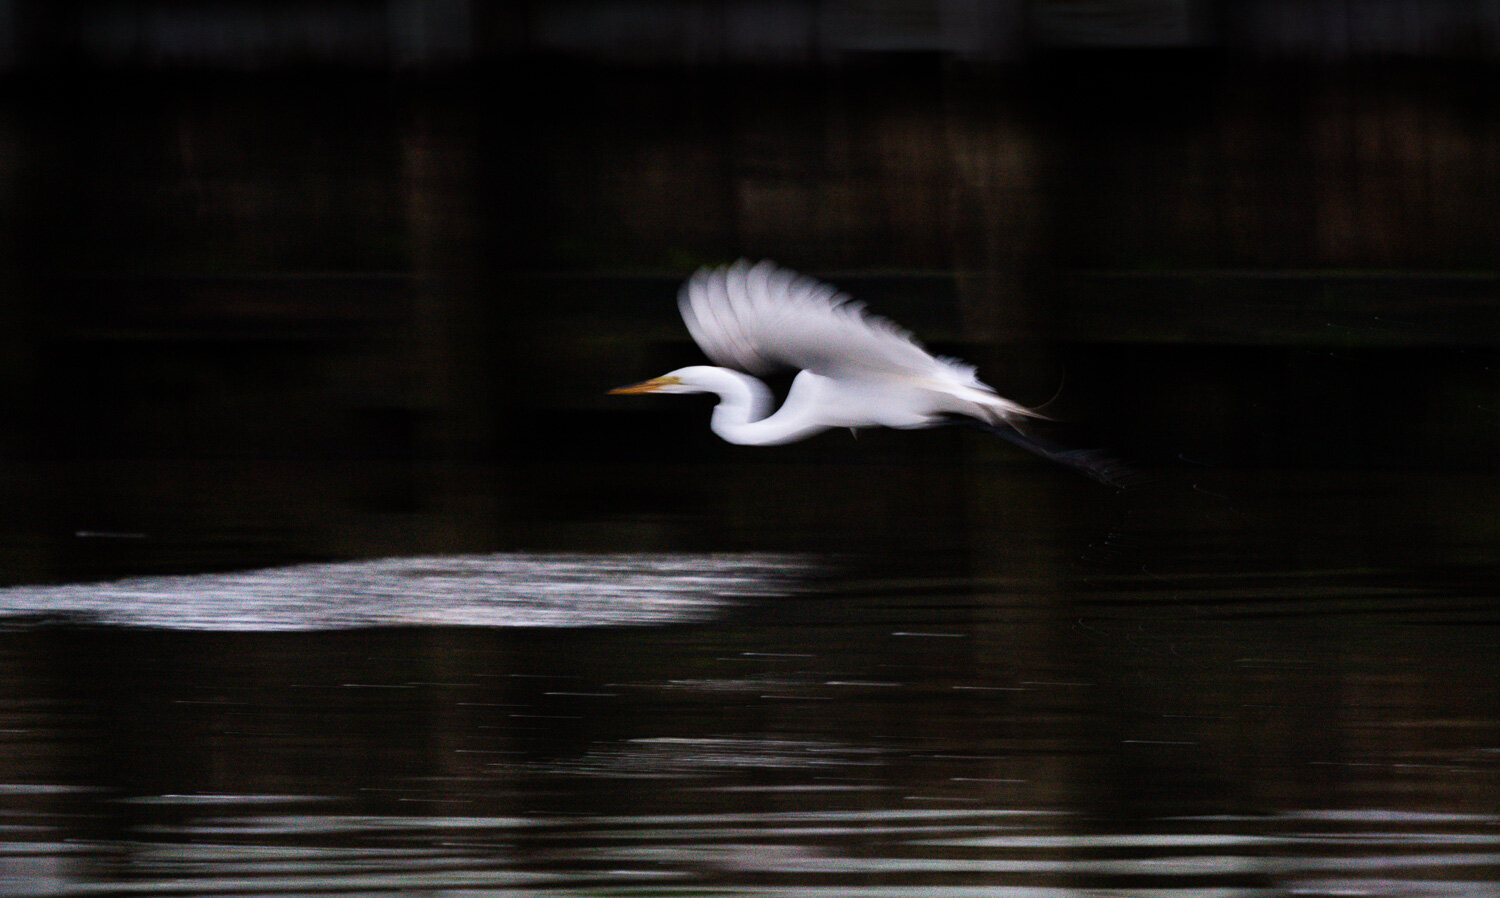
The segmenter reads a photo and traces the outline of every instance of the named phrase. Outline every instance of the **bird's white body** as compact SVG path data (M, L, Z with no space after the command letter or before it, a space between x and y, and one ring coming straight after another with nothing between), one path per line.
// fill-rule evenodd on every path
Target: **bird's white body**
M976 378L974 369L958 361L932 356L908 333L822 283L764 262L754 265L742 262L722 268L701 270L686 283L678 299L683 318L695 341L718 366L690 366L616 393L715 393L721 397L711 419L711 430L729 442L747 445L776 445L796 441L826 429L871 427L916 428L932 426L958 414L992 425L1041 415L1002 397ZM773 412L771 391L750 373L764 373L783 367L800 369L782 406Z
M1018 420L1045 416L1002 397L976 378L975 369L959 361L932 356L911 335L885 319L874 316L827 285L764 262L752 266L743 261L727 267L699 270L684 286L679 296L679 309L694 340L717 366L690 366L612 393L712 393L721 397L711 417L711 430L729 443L767 446L795 442L827 429L872 427L922 428L957 419L997 435L1025 449L1075 469L1103 483L1123 489L1134 473L1108 454L1063 446L1018 429ZM779 368L799 369L784 403L776 410L771 390L754 375Z

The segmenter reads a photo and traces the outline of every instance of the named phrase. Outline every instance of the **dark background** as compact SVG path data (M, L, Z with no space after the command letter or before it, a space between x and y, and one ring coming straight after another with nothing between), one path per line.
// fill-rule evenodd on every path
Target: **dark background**
M1453 895L1493 893L1497 774L1495 458L1500 447L1500 4L1403 0L825 0L821 2L59 2L0 0L0 587L428 554L479 566L463 607L485 607L485 624L431 615L435 561L342 580L399 625L335 631L337 593L257 605L266 632L242 632L242 580L136 581L133 592L4 590L0 656L0 892L363 893L544 885L610 895L712 888L883 895L960 886ZM763 257L830 280L1024 404L1048 402L1065 437L1131 461L1141 485L1116 492L986 435L959 430L833 432L783 448L731 447L709 433L707 399L608 397L605 391L700 359L674 308L677 285L699 265ZM632 598L610 571L652 572L657 552L686 553L699 592L720 599L713 560L747 550L792 553L793 594L724 600L711 617L662 626L494 627L533 598L506 575L517 550L567 558L619 620Z
M755 524L754 497L701 494L693 462L927 463L975 448L955 435L874 435L854 445L838 433L771 453L743 453L708 436L702 404L605 399L604 390L697 358L672 307L677 283L698 265L759 256L829 278L943 350L971 360L1001 393L1049 408L1088 426L1088 439L1146 463L1292 469L1490 471L1496 448L1496 253L1500 188L1500 32L1491 3L898 2L874 3L13 3L0 7L11 26L0 60L0 291L4 298L0 578L12 583L438 550L607 547L617 539L752 546L801 541L804 531ZM831 513L826 526L881 528L878 516Z

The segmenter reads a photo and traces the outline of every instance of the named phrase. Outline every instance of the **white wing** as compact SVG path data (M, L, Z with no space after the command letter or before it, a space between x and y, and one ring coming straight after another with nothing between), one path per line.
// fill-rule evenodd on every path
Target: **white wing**
M743 260L727 267L700 269L683 287L678 298L682 316L693 339L716 364L761 374L786 366L838 379L890 376L928 379L935 376L986 389L975 379L973 367L932 356L905 330L886 319L866 312L863 306L826 284L763 261L752 266Z

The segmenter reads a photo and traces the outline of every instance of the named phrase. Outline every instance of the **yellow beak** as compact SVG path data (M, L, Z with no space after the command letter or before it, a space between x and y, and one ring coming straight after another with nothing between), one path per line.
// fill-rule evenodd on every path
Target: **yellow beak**
M626 395L643 394L657 392L663 388L681 384L677 377L663 377L654 378L637 384L610 389L607 394L616 395Z

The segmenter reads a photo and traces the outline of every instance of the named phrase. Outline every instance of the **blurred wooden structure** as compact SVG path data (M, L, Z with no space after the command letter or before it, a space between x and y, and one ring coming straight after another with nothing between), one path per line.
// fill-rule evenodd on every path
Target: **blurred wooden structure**
M471 0L317 0L313 2L190 2L95 0L0 0L0 66L50 65L60 59L90 64L164 66L190 65L256 69L313 63L343 65L447 66L516 55L557 53L599 61L676 65L715 63L828 63L867 53L936 53L976 62L1014 61L1047 47L1220 47L1232 51L1328 60L1374 55L1492 57L1500 50L1500 0L1005 0L720 0L695 4L666 0L530 0L498 4Z

